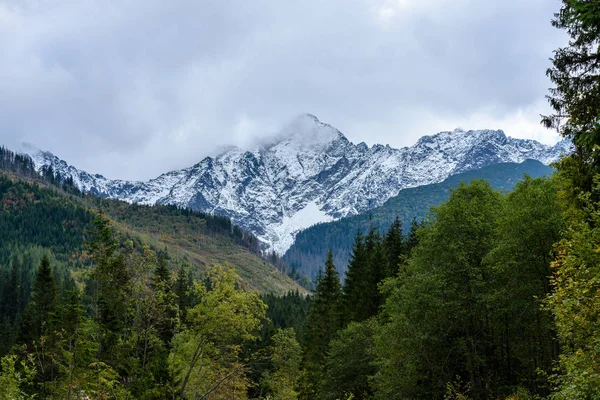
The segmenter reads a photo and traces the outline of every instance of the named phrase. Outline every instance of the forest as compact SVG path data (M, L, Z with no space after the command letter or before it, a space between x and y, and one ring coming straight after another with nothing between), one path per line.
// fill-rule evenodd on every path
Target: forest
M483 179L489 182L493 188L503 191L511 191L524 174L536 177L551 174L552 169L534 160L527 160L522 163L504 163L494 164L478 169L454 175L439 183L420 186L402 190L384 204L367 212L328 223L317 224L298 233L292 246L281 259L301 273L315 279L329 250L331 250L339 273L342 278L345 274L356 230L366 232L374 225L385 232L398 216L403 223L402 228L408 232L415 221L421 222L426 216L431 206L436 206L448 199L451 190L464 181L468 182L474 179Z
M232 267L220 264L203 266L174 262L180 256L164 246L149 245L120 226L122 219L111 219L101 207L92 212L75 202L60 216L60 204L78 193L56 196L45 190L30 191L31 165L15 159L2 166L11 172L0 180L2 224L0 307L0 399L398 399L600 399L600 123L600 0L564 0L552 23L570 35L569 45L554 52L548 75L554 84L548 97L554 111L541 121L572 140L576 151L554 165L556 172L548 177L523 177L509 193L494 189L486 179L463 182L419 224L404 232L399 217L382 233L374 226L356 230L343 285L331 251L324 261L312 294L259 292ZM63 194L72 188L47 170L44 175ZM88 223L47 224L48 215L67 221L83 221ZM141 208L157 226L165 222L148 208ZM237 241L252 247L243 236L226 229ZM140 214L125 208L129 220L138 220Z

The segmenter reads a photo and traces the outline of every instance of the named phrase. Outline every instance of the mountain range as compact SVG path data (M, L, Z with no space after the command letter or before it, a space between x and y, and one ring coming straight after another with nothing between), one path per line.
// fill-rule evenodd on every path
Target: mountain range
M537 161L529 159L521 163L501 163L489 165L479 169L453 175L441 182L401 190L396 196L390 198L382 205L367 212L330 222L317 224L298 233L293 244L283 256L283 261L294 268L301 274L305 274L312 279L316 278L326 259L328 251L332 251L334 262L341 276L344 276L352 250L357 230L361 231L363 235L367 235L371 227L375 227L379 234L384 235L397 217L402 222L404 234L408 234L413 220L420 222L426 219L432 207L437 206L448 199L452 190L462 182L468 183L476 179L482 179L488 181L493 189L505 192L510 191L526 175L532 178L550 175L553 169Z
M398 149L385 145L354 144L335 128L310 114L303 114L284 127L274 139L251 150L232 148L214 157L207 157L190 167L165 173L146 182L107 179L103 176L82 171L49 152L34 150L31 154L37 169L50 166L64 177L71 177L78 189L101 197L117 199L140 204L170 204L230 217L234 223L253 233L269 248L282 255L290 248L297 233L315 224L359 214L379 206L403 189L440 182L452 175L481 168L488 165L505 162L520 163L527 159L533 159L547 165L557 160L571 149L571 142L564 140L551 147L532 140L510 138L502 130L464 130L458 129L420 138L415 145Z

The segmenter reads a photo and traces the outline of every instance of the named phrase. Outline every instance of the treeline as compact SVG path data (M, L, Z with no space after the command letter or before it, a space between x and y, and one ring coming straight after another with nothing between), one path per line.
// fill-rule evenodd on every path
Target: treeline
M343 218L337 221L315 225L298 233L293 244L283 257L283 261L293 267L301 274L307 274L311 279L315 279L329 250L332 251L335 264L339 267L338 271L343 278L345 273L354 240L354 235L357 230L368 231L372 225L377 227L386 232L397 216L404 222L403 228L408 232L412 220L422 221L426 216L431 206L436 206L448 199L451 190L463 182L469 182L474 179L486 179L495 190L510 191L524 174L536 177L552 174L552 169L534 160L527 160L522 163L503 163L491 165L477 170L454 175L439 183L401 190L398 195L391 198L381 206L359 215Z
M16 153L0 145L0 170L11 171L21 176L41 181L61 188L68 193L81 195L81 193L70 176L62 176L59 172L54 170L51 166L43 166L39 172L35 170L35 165L32 159L29 155Z
M11 238L0 245L0 265L6 264L7 251L2 252L7 246L7 241L25 243L14 236L14 232L26 237L25 241L56 249L45 242L51 241L63 247L56 254L66 254L63 250L74 248L74 241L81 241L80 227L77 221L90 221L89 212L82 207L75 207L80 215L74 217L70 215L63 215L65 211L59 204L65 200L61 197L51 205L46 202L52 195L39 190L34 183L40 183L57 188L65 194L74 195L80 199L82 204L92 208L101 207L110 215L122 221L140 226L147 226L161 217L183 217L191 224L198 224L198 232L208 236L219 236L230 239L234 244L244 247L251 253L261 257L278 269L281 273L289 276L303 286L311 287L312 283L306 276L290 269L277 255L269 253L262 248L262 244L256 236L234 224L229 217L217 214L207 213L173 205L146 205L130 204L116 200L104 199L81 193L70 176L64 177L50 166L44 166L37 172L34 163L30 156L16 153L0 146L0 170L12 172L21 178L29 178L30 182L23 182L0 175L0 195L3 196L1 205L6 212L12 212L12 218L30 226L15 229L14 222L7 225L0 223L0 234L7 233L4 237ZM72 222L79 226L68 227L64 226L60 232L49 233L48 230L61 225L62 221ZM87 213L87 218L80 218ZM52 219L46 223L41 221Z
M600 399L600 151L600 127L597 114L600 107L600 1L564 0L552 23L570 35L568 46L556 50L547 74L555 85L548 97L555 114L544 117L542 122L574 141L575 151L555 165L557 172L552 178L523 179L508 196L495 190L486 181L476 181L453 190L447 202L434 209L416 236L418 243L405 261L400 257L397 275L374 283L387 264L381 262L378 268L368 267L371 258L382 259L377 248L363 253L358 237L347 276L352 276L362 253L362 279L347 279L342 287L330 253L319 281L307 323L307 340L303 347L305 374L299 385L303 399L530 399L549 398L554 400ZM359 301L352 301L355 291L362 294Z
M511 395L544 396L550 392L546 376L551 375L559 353L550 312L542 309L541 301L551 292L550 269L554 245L565 225L558 196L558 178L526 178L508 196L494 190L486 181L473 181L470 185L462 184L452 192L449 200L434 210L427 222L407 239L403 239L398 219L382 238L373 228L364 236L357 234L344 285L340 284L330 252L324 273L320 276L307 327L307 339L304 349L304 364L307 370L303 398L338 399L350 394L357 399L414 399L459 398L505 398Z
M89 272L77 278L62 272L43 254L29 289L21 294L3 293L3 312L22 315L13 324L11 343L3 334L2 380L5 398L44 398L227 399L263 398L298 399L458 399L559 397L563 387L573 393L573 379L589 390L597 388L580 368L596 369L593 345L595 316L586 311L597 301L595 291L600 288L594 267L600 238L594 227L595 208L582 209L567 196L574 191L568 175L562 172L551 178L524 178L509 195L495 190L484 180L460 185L445 203L435 209L423 226L416 225L404 236L399 219L382 235L375 229L356 233L352 256L343 286L330 253L317 282L316 292L309 300L295 292L282 297L245 291L233 271L217 266L195 279L185 267L169 265L169 254L136 245L123 246L102 214L96 215L86 248L91 261ZM578 225L572 225L573 218L585 217ZM577 343L592 347L582 350Z
M247 398L248 393L285 399L294 390L294 382L299 370L300 348L293 327L302 327L309 304L304 296L294 292L284 297L264 296L262 301L257 293L244 290L236 274L230 269L217 266L210 268L200 279L193 279L186 267L170 268L167 254L146 248L123 247L103 213L97 213L87 245L91 266L88 273L76 280L70 275L59 274L49 256L43 254L27 295L3 294L2 311L5 322L20 313L13 325L12 335L1 335L2 367L0 374L0 398L15 399L41 398L46 399L134 399L201 398L228 399ZM18 285L8 285L9 289L21 290Z

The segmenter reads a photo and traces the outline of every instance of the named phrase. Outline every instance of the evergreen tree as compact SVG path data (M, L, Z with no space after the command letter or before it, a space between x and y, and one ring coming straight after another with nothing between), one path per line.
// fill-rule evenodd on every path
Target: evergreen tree
M158 256L158 264L153 277L153 285L155 286L159 284L159 283L163 283L166 291L170 291L171 287L171 277L167 262L165 253L161 252Z
M417 246L419 239L418 240L418 235L419 225L416 219L417 218L413 218L409 232L406 239L406 250L407 257L410 257L412 250Z
M94 229L90 233L91 238L88 242L88 246L94 265L88 283L88 290L92 295L92 309L94 318L100 328L100 350L102 358L108 361L114 366L118 365L123 354L118 352L117 346L121 336L127 328L128 310L130 295L132 290L130 276L124 254L116 252L117 243L110 225L110 220L99 210L93 222Z
M388 260L388 263L386 271L386 277L393 277L397 275L400 263L402 262L406 254L406 244L405 246L402 230L402 223L399 217L396 217L385 236L384 240L384 244Z
M343 317L347 322L354 321L364 320L367 313L363 308L362 297L365 291L365 286L368 264L368 257L361 231L357 230L351 257L345 277L343 292Z
M600 127L599 121L600 99L600 4L597 0L562 0L563 5L552 22L552 26L566 31L570 38L568 45L554 51L551 68L547 69L547 75L555 85L547 97L555 114L543 117L542 123L548 127L556 128L564 136L572 139L576 147L576 153L562 160L560 170L564 173L570 170L570 178L575 184L574 190L592 192L594 175L600 172L600 156L598 150L600 143ZM595 201L599 199L597 194L593 194ZM573 201L580 201L574 196Z
M376 315L382 303L383 298L378 286L381 281L386 277L386 272L388 268L388 261L382 239L377 229L372 225L365 239L365 249L367 256L367 270L364 278L365 282L365 286L362 295L361 303L363 303L364 313L359 320L360 321L370 318Z
M339 275L333 262L333 253L329 251L325 265L325 271L318 277L316 290L307 323L307 339L304 351L304 367L307 374L303 377L302 392L302 398L313 399L319 391L320 382L323 376L324 360L328 345L342 325L341 314L340 310L342 293Z
M27 306L21 331L22 341L27 345L27 349L34 357L38 373L36 379L41 388L41 397L46 398L49 394L48 383L56 379L56 366L53 359L55 340L53 335L55 311L57 306L57 289L48 257L44 254L36 275L31 298Z
M597 164L600 160L593 147L600 146L600 125L598 121L600 106L600 3L596 0L563 0L563 5L552 22L553 27L565 30L570 37L569 44L554 51L553 66L546 72L556 87L550 90L549 101L556 114L544 117L543 122L548 126L559 128L562 135L572 137L580 155L593 157L593 162Z
M37 340L41 337L45 335L52 316L57 304L57 288L49 261L48 256L44 255L37 272L33 288L32 296L27 306L24 323L23 334L27 339L25 341Z
M152 284L154 291L153 295L155 306L154 312L159 313L156 323L156 327L159 336L162 340L164 345L168 347L180 321L179 320L178 296L173 289L173 284L167 264L165 253L160 253L158 257L157 264L158 264L153 277Z
M180 321L186 321L187 310L192 307L192 295L190 291L192 287L184 266L182 265L178 271L176 280L173 288L177 301L177 305L179 310L180 316Z

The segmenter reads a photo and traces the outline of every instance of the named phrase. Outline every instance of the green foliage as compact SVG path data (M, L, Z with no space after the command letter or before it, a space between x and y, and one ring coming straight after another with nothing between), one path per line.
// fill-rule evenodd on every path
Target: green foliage
M20 366L22 371L19 371L16 365L17 361L16 356L12 355L4 356L0 361L0 398L4 399L19 400L27 400L35 398L26 394L24 388L31 383L35 374L35 369L31 366L31 362L22 361Z
M508 194L504 210L499 220L499 242L487 257L486 261L492 269L495 277L492 299L495 309L495 317L498 328L505 339L497 346L496 352L503 363L495 367L502 372L504 383L510 386L521 385L535 393L546 393L542 389L545 385L544 378L539 372L549 373L558 350L555 344L554 328L550 315L540 309L540 302L551 290L549 280L553 246L560 238L565 225L558 197L558 179L531 178L527 177L517 184L514 191Z
M600 323L600 269L600 216L598 203L590 201L590 193L582 201L588 205L581 216L570 219L566 237L559 242L556 247L558 254L552 265L552 280L553 292L548 296L547 307L554 316L555 327L561 347L558 367L552 379L557 391L551 397L557 399L598 399L600 391L600 331L598 327Z
M448 199L452 188L456 187L462 182L469 182L475 179L486 179L496 190L509 191L526 174L535 177L551 174L552 169L534 160L527 160L520 164L512 163L504 163L492 165L476 170L454 175L440 183L401 190L397 196L391 198L383 205L365 213L328 223L318 224L298 233L294 243L282 259L290 265L296 266L299 274L307 274L311 279L315 279L322 263L327 256L327 252L331 249L340 274L344 277L357 230L366 234L372 226L379 228L381 232L386 232L398 216L403 223L403 231L409 231L411 221L424 219L432 206L436 206Z
M22 334L25 342L31 343L32 341L45 335L48 327L53 321L49 320L53 315L57 304L58 296L57 288L47 255L44 255L37 272L33 287L33 291L25 312L24 323Z
M360 323L353 322L344 329L340 331L330 343L325 362L325 370L323 382L319 399L339 399L346 395L352 394L353 398L358 400L371 398L372 391L369 385L369 378L375 374L374 335L377 329L377 322L374 318Z
M266 340L269 333L273 333L279 329L286 329L290 328L294 329L295 334L299 341L304 341L305 333L305 325L311 304L311 296L306 296L301 294L297 291L290 292L282 296L271 294L261 295L261 299L267 306L268 325L267 333L263 335L263 340Z
M300 376L301 348L296 338L295 331L291 328L286 329L278 329L271 339L272 343L269 350L271 361L273 365L273 370L263 373L262 380L262 386L266 387L269 394L269 398L275 400L294 400L298 398L298 394L295 389L296 384Z
M552 361L552 334L548 319L539 309L534 297L546 295L549 286L545 274L553 241L561 227L555 187L550 181L526 179L506 200L483 181L474 181L469 186L461 185L452 193L449 201L436 209L432 218L421 234L421 240L407 266L406 274L388 284L390 293L382 316L384 323L376 336L379 369L375 381L378 398L442 398L447 384L459 379L474 398L492 397L510 393L518 384L525 382L539 392L541 383L536 381L536 367L549 369Z
M244 365L239 357L242 343L258 339L260 324L266 313L266 306L259 298L257 292L249 292L237 289L238 277L232 270L221 267L215 267L209 270L210 285L196 284L195 289L199 303L188 311L188 327L173 338L173 349L169 357L169 365L175 379L181 399L201 397L212 393L213 398L245 398L248 382L245 376Z
M544 117L543 122L548 126L559 128L561 135L572 137L578 151L577 156L596 164L595 173L599 161L596 149L600 144L600 75L600 2L596 0L563 0L563 5L552 22L553 26L566 31L570 38L568 45L554 51L552 62L553 66L546 71L548 76L556 86L550 90L549 101L556 114ZM582 174L590 174L583 169Z
M369 260L363 237L360 231L357 231L353 248L344 283L343 292L344 318L348 321L360 321L369 317L369 312L366 308L367 303L362 302L362 297L365 292L366 280L368 264Z
M325 271L318 277L316 290L313 298L306 329L306 341L304 351L303 367L307 371L302 380L302 392L303 398L314 398L318 392L323 374L324 361L328 345L343 324L341 310L342 295L339 275L333 262L333 257L330 251L325 264Z

